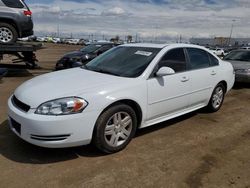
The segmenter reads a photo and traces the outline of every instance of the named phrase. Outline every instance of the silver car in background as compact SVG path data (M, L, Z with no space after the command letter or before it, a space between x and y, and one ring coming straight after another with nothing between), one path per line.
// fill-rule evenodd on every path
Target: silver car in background
M224 61L225 60L229 62L233 65L235 72L235 81L238 82L250 83L250 50L240 49L232 51L228 54L228 55L224 57Z

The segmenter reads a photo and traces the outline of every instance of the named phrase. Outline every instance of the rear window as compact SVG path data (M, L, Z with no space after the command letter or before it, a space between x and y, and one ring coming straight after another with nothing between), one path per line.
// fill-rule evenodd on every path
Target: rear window
M2 0L3 3L7 6L11 8L24 8L24 5L21 0Z
M219 65L219 63L218 59L217 59L212 55L208 53L210 60L210 64L211 66L215 66Z

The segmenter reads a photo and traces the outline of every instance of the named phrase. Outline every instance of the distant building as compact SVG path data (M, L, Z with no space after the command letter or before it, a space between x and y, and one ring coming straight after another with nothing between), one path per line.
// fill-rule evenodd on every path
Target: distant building
M190 39L190 43L205 46L216 46L220 47L229 46L249 46L250 44L250 38L231 38L231 39L227 37L217 37L213 38L192 38Z

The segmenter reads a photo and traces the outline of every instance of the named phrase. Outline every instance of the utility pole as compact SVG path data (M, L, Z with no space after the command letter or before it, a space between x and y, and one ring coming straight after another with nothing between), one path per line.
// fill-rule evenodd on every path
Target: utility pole
M179 42L180 43L182 43L182 35L180 33Z
M228 45L230 45L233 32L234 24L234 22L237 20L232 20L231 31L230 32L229 41Z
M57 37L60 38L60 29L59 24L58 22L57 29Z

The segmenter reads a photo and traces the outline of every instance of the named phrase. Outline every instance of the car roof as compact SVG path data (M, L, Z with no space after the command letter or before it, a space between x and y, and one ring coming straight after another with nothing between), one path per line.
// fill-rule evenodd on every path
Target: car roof
M125 44L120 46L131 47L138 47L153 48L160 48L162 49L166 47L180 47L184 48L187 47L196 48L205 49L207 48L197 45L190 44L178 43L166 44L162 44L146 43L132 43L128 44Z

